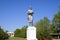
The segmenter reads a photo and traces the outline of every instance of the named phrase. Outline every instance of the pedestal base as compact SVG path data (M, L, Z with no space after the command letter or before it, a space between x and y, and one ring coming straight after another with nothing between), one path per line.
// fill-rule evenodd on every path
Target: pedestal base
M26 39L29 40L38 40L36 39Z
M27 30L27 40L37 40L36 35L36 29L33 25L32 27L28 27Z

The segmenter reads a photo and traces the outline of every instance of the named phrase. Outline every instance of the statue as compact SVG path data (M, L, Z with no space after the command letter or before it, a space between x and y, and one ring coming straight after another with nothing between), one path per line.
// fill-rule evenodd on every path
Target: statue
M31 6L28 10L28 21L29 25L27 29L27 40L37 40L36 35L36 29L33 25L33 11Z
M29 26L33 26L33 11L31 7L30 7L28 11L28 18Z

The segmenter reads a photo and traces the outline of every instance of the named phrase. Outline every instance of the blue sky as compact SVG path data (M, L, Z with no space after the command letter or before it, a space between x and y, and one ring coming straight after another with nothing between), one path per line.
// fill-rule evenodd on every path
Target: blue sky
M30 5L31 7L32 5L32 9L34 10L34 23L35 23L39 20L43 18L44 16L50 18L48 19L52 20L54 13L55 15L58 11L58 6L60 6L60 0L0 0L0 27L1 25L4 30L13 31L17 28L21 28L26 25L28 25L27 19L28 15L27 17L27 11Z

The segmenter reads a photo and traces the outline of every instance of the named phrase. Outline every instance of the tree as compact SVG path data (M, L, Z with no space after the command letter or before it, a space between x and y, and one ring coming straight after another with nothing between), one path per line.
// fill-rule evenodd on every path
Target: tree
M26 36L27 26L25 26L21 29L21 33L20 33L22 38L26 38Z
M55 27L55 28L58 30L54 32L58 32L59 31L60 33L60 9L59 7L59 12L56 14L55 14L52 22Z
M37 36L38 40L43 40L44 37L48 37L49 35L48 31L50 26L50 20L46 17L43 18L45 19L42 19L35 24L35 25L37 29Z
M55 14L53 19L52 23L55 28L55 31L53 32L58 33L58 37L59 39L60 27L60 7L59 5L59 10L57 14Z
M14 33L15 33L14 36L17 37L26 38L26 34L27 26L25 26L20 29L16 29Z
M14 33L15 38L16 37L20 37L20 29L16 29Z
M4 40L8 39L9 36L8 35L5 31L4 33L4 31L0 26L0 40Z

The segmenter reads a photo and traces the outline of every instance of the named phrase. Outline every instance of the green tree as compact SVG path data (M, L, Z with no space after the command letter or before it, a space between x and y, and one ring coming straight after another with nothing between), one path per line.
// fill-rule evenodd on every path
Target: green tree
M17 37L26 38L26 34L27 26L25 26L20 29L16 29L15 32L14 36Z
M59 31L60 33L60 8L59 11L56 15L55 13L52 23L53 21L53 24L57 30L54 32L58 32Z
M16 37L20 37L20 29L16 29L14 33L15 38Z
M5 31L4 33L4 31L0 26L0 40L7 40L9 36L8 35Z
M26 36L27 26L24 26L21 30L21 34L20 32L21 36L21 37L26 38Z
M43 18L45 19L42 19L35 24L35 25L37 29L37 36L38 40L43 40L44 37L48 37L49 35L48 31L50 27L50 20L46 17Z

